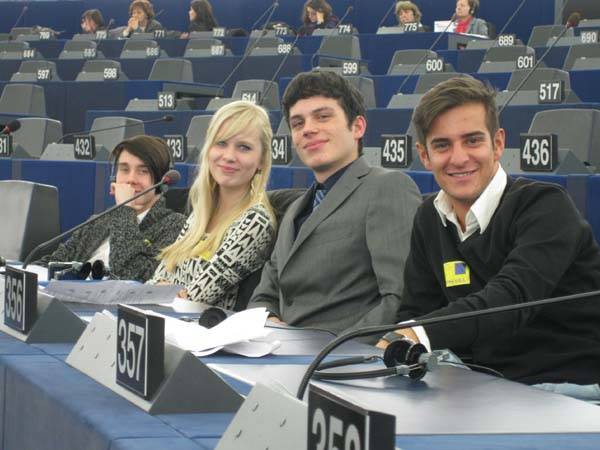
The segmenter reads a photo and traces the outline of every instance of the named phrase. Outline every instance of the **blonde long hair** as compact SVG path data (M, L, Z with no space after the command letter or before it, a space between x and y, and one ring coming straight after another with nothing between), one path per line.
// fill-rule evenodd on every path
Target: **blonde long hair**
M247 101L235 101L224 106L215 113L210 122L203 147L199 159L200 170L190 190L188 200L193 212L193 218L189 228L183 237L164 249L160 255L168 271L173 271L175 267L187 259L198 256L207 251L212 254L218 249L228 228L236 219L248 209L257 204L261 204L265 206L274 224L275 217L266 193L266 189L271 167L271 157L270 153L272 132L268 115L263 108ZM216 142L228 139L251 128L258 128L260 135L262 169L257 172L252 179L248 191L237 206L218 223L206 238L206 230L210 220L216 209L219 195L219 187L209 171L208 151Z

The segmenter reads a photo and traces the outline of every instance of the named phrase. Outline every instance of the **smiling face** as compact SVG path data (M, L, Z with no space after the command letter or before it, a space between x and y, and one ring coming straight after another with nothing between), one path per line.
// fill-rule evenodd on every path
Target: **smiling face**
M345 112L339 104L337 100L321 96L316 96L297 101L289 110L291 134L293 142L302 161L315 172L315 176L319 182L325 181L329 176L358 158L358 140L364 135L366 128L366 122L363 116L358 116L349 126Z
M153 176L150 169L144 161L126 150L124 150L120 153L116 167L116 184L129 184L136 194L148 188L154 184ZM134 201L136 208L138 214L151 208L159 199L159 195L153 190Z
M212 177L218 185L221 193L231 193L246 194L250 189L250 184L257 171L262 168L262 146L260 138L260 130L256 127L250 128L227 139L219 138L225 134L222 130L228 125L226 120L217 134L217 138L208 151L209 170Z
M504 150L504 130L499 129L492 138L486 124L486 110L482 103L468 103L450 109L438 115L434 121L426 137L426 147L417 142L419 155L425 167L432 171L437 183L449 197L457 215L465 214L491 181L499 166L498 162Z

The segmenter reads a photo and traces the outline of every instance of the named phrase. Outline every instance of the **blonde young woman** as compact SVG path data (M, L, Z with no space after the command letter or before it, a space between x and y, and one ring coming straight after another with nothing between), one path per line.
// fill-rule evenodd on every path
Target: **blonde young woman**
M275 218L266 194L266 187L271 167L270 144L272 133L267 113L260 107L248 102L238 101L224 106L216 112L210 123L200 158L200 171L190 190L189 199L192 212L176 242L164 249L160 255L161 261L150 283L180 284L186 287L179 295L190 300L233 309L237 296L238 283L263 265L267 258L275 235Z

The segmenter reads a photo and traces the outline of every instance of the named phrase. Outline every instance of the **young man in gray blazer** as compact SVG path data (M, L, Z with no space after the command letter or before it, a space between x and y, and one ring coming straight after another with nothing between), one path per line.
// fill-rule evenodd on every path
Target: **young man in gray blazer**
M290 126L292 139L302 161L313 171L316 181L310 189L290 206L280 224L275 248L263 271L261 281L250 300L249 307L265 306L272 314L271 318L294 326L323 328L337 333L360 327L393 322L400 305L400 298L403 288L403 269L408 250L413 217L420 203L420 194L414 182L403 173L370 167L362 156L362 139L366 130L365 108L361 94L342 77L334 73L315 71L296 75L286 90L283 100L283 111Z

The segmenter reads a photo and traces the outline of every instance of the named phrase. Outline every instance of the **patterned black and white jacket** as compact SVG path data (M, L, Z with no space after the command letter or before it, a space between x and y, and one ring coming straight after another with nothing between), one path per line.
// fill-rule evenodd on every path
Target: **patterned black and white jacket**
M148 212L144 219L139 224L135 211L128 207L119 208L106 216L74 233L65 243L61 243L54 252L33 263L39 265L45 266L52 261L87 261L104 241L109 238L110 251L109 256L110 278L146 281L151 277L159 263L157 256L160 251L175 240L185 222L185 216L166 208L165 201L162 197Z
M253 272L261 268L269 257L275 235L275 226L263 204L258 204L251 207L236 219L225 233L223 241L217 251L208 259L197 257L191 258L178 265L172 272L168 272L162 261L149 283L156 283L162 281L185 286L189 300L205 303L232 310L236 302L239 283ZM189 228L193 220L192 214L181 232L178 239L182 238Z

